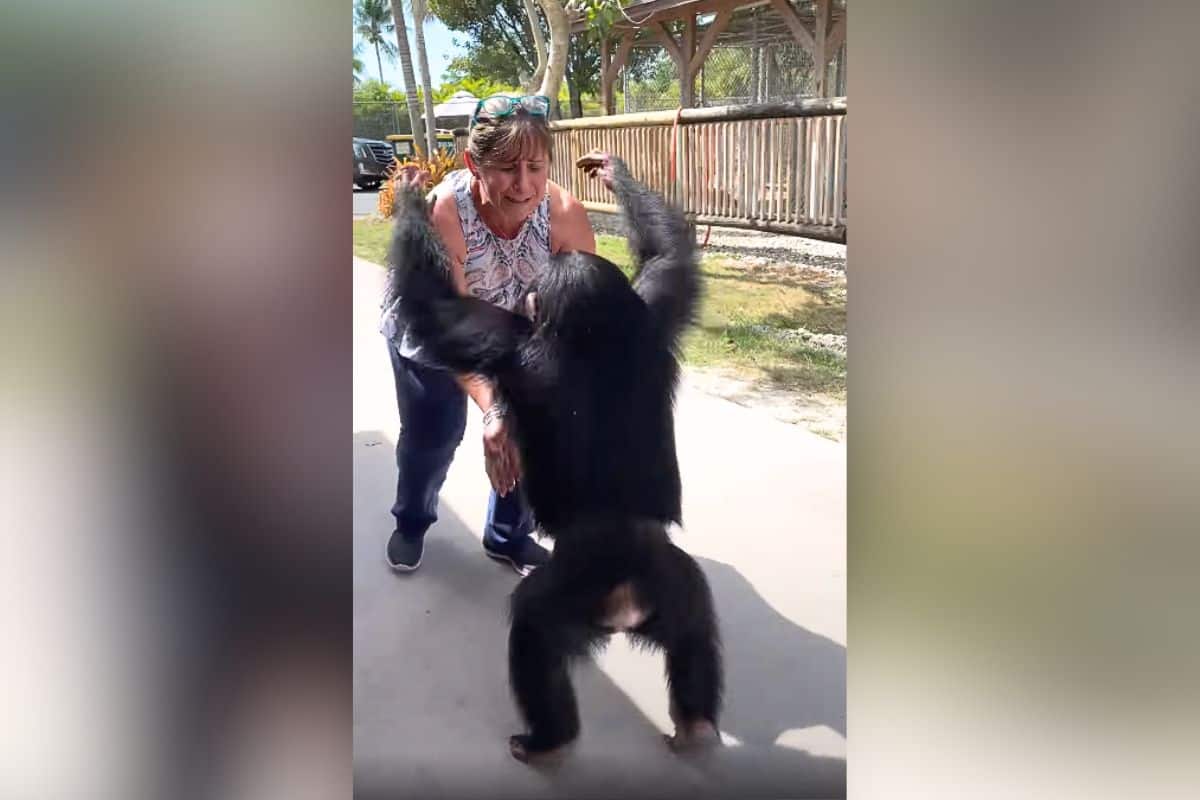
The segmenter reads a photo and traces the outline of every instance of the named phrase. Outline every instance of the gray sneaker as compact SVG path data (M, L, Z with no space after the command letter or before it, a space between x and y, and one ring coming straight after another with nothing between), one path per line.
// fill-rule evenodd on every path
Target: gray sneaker
M550 559L550 552L535 541L532 535L519 539L502 549L484 539L483 548L488 556L496 560L509 564L520 576L526 576L538 567L545 565Z
M389 538L386 549L386 558L389 565L393 570L404 572L414 571L420 564L423 553L423 537L409 538L402 535L398 530L394 530Z

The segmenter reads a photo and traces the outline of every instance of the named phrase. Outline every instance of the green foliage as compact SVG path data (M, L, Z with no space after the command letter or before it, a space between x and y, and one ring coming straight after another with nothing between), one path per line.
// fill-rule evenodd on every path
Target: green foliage
M704 77L706 94L715 97L728 97L748 94L753 83L752 61L749 49L726 50L721 53L720 69L706 70Z
M461 87L478 97L503 92L518 91L524 79L530 78L536 69L537 57L523 3L519 0L429 0L430 10L452 31L463 34L462 38L455 37L455 43L464 48L467 53L450 62L445 74L447 80L433 95L440 102ZM600 32L620 16L616 0L588 0L582 8L597 25L586 32L572 36L564 78L558 99L565 112L573 95L586 107L585 97L599 95L600 51ZM628 59L632 76L640 75L657 58L654 48L635 48ZM550 36L543 19L539 18L544 36Z
M384 103L394 101L404 101L404 93L398 89L394 89L387 84L375 79L367 79L354 88L353 97L354 102L358 103L377 102Z
M648 87L657 92L662 92L674 86L678 89L679 78L674 63L666 53L662 52L660 57L648 63L640 76L640 81Z
M352 108L354 120L353 129L356 136L379 139L391 133L404 134L411 133L411 126L406 110L404 93L376 79L369 79L362 82L354 87Z
M429 10L440 19L447 28L464 36L454 38L455 44L466 49L466 55L452 60L445 74L450 82L458 82L467 78L494 82L514 87L521 85L521 75L530 76L535 72L537 61L536 52L521 0L429 0Z
M518 87L485 78L479 78L468 76L464 76L443 83L433 91L433 99L439 103L447 100L456 92L461 90L469 92L476 97L481 98L494 94L509 93L519 91Z
M594 30L572 35L569 49L564 83L568 83L579 94L599 92L600 86L599 78L600 68L600 38Z
M375 79L363 80L359 85L354 87L353 100L356 104L367 103L378 103L405 102L405 93L401 90ZM418 86L417 91L418 100L423 101L423 90ZM438 98L439 92L435 91L433 95L436 102L440 102Z
M570 0L567 4L572 8L583 12L587 20L589 31L599 34L607 34L611 29L613 24L622 18L620 0Z

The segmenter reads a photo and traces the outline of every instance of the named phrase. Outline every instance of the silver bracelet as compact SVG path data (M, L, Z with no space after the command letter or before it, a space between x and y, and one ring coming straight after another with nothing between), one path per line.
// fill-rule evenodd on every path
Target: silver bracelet
M491 404L487 410L483 414L483 423L485 427L496 419L501 418L507 415L508 410L502 401L497 400Z

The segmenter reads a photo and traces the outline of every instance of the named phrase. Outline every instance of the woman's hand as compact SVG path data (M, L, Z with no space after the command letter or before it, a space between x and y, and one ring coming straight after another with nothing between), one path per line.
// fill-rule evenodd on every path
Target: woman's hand
M485 469L493 487L500 496L506 496L515 486L520 476L520 457L514 442L510 436L506 418L500 415L490 416L485 415L485 420L483 437L485 460Z

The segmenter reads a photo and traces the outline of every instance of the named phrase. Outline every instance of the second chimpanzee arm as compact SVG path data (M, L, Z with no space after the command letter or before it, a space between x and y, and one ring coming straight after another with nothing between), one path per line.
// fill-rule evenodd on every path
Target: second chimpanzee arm
M447 260L430 222L424 198L417 192L397 185L395 224L389 259L393 267L389 295L398 297L401 316L408 324L410 333L431 360L453 371L495 377L515 365L517 351L532 329L528 320L477 298L459 296L446 269Z
M678 209L670 205L659 195L640 184L632 177L623 161L610 156L611 185L625 216L629 243L638 265L634 280L634 287L655 316L668 341L674 343L684 327L694 320L700 291L699 274L696 259L694 231Z

